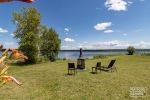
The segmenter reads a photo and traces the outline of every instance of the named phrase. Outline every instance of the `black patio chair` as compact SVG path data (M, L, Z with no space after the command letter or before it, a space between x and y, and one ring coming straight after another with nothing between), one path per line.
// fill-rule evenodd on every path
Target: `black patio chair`
M117 70L114 64L115 64L116 60L111 60L108 66L101 66L101 70L108 71L112 70L110 71L113 72L111 71L116 70L117 73Z
M101 73L101 62L97 62L96 67L92 67L92 73L94 73L94 69L95 69L95 73L97 73L97 70L100 70Z
M68 63L68 75L72 75L72 70L74 73L74 75L77 74L77 70L75 66L75 63ZM71 70L71 74L70 72Z

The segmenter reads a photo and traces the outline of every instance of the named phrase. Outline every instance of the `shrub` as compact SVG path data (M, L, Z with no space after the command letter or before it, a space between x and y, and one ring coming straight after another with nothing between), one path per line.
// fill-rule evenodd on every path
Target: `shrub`
M39 55L38 60L37 62L41 63L39 62L45 62L49 60L46 56L40 56Z
M52 28L48 29L50 28L43 27L43 30L45 30L42 35L41 38L41 49L44 53L45 57L46 55L48 59L49 57L49 60L53 62L54 61L55 61L58 55L60 48L61 40L60 40L57 32Z
M96 55L92 58L96 59L100 58L101 59L108 57L105 55Z
M128 55L133 55L135 52L135 48L133 46L129 46L127 49Z
M140 55L142 56L150 56L150 53L144 53L142 54Z

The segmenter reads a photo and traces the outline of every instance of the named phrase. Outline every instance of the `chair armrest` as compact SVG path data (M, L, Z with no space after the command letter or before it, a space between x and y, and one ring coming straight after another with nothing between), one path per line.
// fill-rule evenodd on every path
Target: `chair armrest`
M115 64L112 68L116 68Z
M77 69L75 68L67 68L71 70Z
M108 68L108 66L107 65L103 65L103 66L100 67L102 68Z

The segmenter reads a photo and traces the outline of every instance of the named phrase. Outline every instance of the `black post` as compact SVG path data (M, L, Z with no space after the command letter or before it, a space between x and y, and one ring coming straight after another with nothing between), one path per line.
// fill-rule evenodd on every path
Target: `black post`
M79 58L83 57L82 56L82 48L80 48L80 54Z
M83 51L81 47L80 49L80 53L79 57L77 61L77 69L81 69L81 70L85 69L85 59L83 57Z

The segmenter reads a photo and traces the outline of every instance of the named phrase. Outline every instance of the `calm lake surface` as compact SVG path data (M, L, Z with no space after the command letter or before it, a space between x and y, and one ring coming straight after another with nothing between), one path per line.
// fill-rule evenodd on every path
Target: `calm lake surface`
M102 55L100 54L104 55L108 55L119 54L127 54L127 51L125 50L99 50L101 51L95 50L86 50L84 51L83 52L83 58L93 58L93 56L98 55ZM59 52L58 57L59 58L64 59L62 58L71 59L73 60L74 59L78 59L79 57L79 55L80 51L78 50L63 50ZM136 54L150 53L150 50L136 50ZM3 52L0 52L0 56L1 54Z
M83 58L93 58L93 56L98 55L106 55L121 54L127 54L127 51L125 50L103 50L99 51L95 50L88 50L90 51L86 50L88 51L83 51ZM66 51L61 51L58 56L58 58L74 59L78 59L79 57L80 51L73 51L69 50L71 51L68 50ZM136 53L137 54L150 53L150 50L137 50Z

